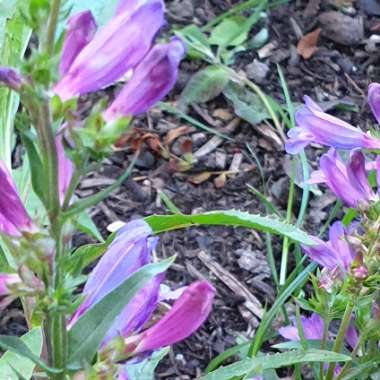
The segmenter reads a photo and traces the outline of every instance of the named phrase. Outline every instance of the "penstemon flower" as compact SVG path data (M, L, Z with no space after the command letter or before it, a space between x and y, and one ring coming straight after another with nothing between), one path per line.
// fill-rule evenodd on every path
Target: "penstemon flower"
M348 230L343 225L341 221L337 221L330 227L329 234L329 241L325 242L317 237L312 237L316 244L312 246L303 246L303 249L311 259L329 270L334 270L338 268L342 273L346 273L350 268L352 263L356 256L355 251L347 240Z
M161 45L157 44L147 55L136 68L132 77L127 83L113 102L103 115L105 120L109 122L116 120L121 116L137 115L146 111L165 96L170 91L174 85L177 77L179 64L183 57L185 52L185 48L182 42L178 39L173 39L170 43Z
M296 112L296 127L289 130L288 134L289 140L287 140L285 147L287 152L291 154L296 154L311 143L316 143L329 146L338 149L344 149L349 150L357 148L376 149L380 149L380 139L373 137L367 133L362 132L362 131L339 119L326 113L310 98L305 96L305 105Z
M322 339L324 330L324 322L322 318L316 313L312 313L310 317L301 316L301 323L305 339L312 340L318 340ZM290 341L299 341L300 338L297 326L296 321L294 321L293 325L282 327L278 330L279 334L284 338Z
M0 233L12 236L20 236L24 232L34 232L36 229L22 202L18 193L16 187L10 174L4 163L0 161Z
M142 4L131 13L128 8L114 16L109 23L96 33L92 40L84 47L75 58L69 68L65 69L65 74L54 88L55 93L60 96L63 101L76 96L99 90L112 84L123 76L131 69L135 68L149 50L156 34L163 24L164 6L161 0L152 0Z
M339 198L350 207L367 207L371 202L375 202L380 198L372 189L369 183L366 169L365 158L362 152L355 150L351 152L347 165L341 160L337 152L332 148L320 158L320 169L312 174L310 183L326 183L328 186L336 195ZM380 176L380 170L377 175Z

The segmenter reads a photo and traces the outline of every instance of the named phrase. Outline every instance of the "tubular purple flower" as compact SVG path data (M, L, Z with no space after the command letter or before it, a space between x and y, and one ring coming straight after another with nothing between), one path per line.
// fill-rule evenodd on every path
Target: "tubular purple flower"
M104 113L104 119L108 122L116 121L120 117L124 116L137 115L143 113L164 97L173 87L176 81L178 73L178 66L185 53L185 47L181 40L176 38L167 44L157 45L153 48L136 68L134 73L131 79L124 87L111 105Z
M369 202L376 201L378 198L369 184L364 155L360 151L356 150L351 152L349 161L347 165L342 161L335 150L331 148L328 153L324 154L320 160L320 170L313 173L311 177L311 183L318 183L325 182L332 191L350 207L367 206Z
M306 96L304 96L305 104L301 109L296 112L296 119L297 127L291 129L288 133L289 140L286 143L285 147L287 152L291 154L295 154L300 152L304 148L312 142L340 149L353 149L357 148L380 149L380 139L375 138L355 127L337 118L326 113L310 98Z
M162 347L171 345L188 337L196 331L205 321L211 311L213 301L215 294L215 289L208 281L199 281L192 284L188 287L174 304L171 310L156 324L139 335L126 339L127 350L135 354L155 350Z
M353 349L354 349L359 341L359 336L356 328L353 322L351 322L346 332L346 334L345 338L348 345Z
M8 67L1 67L0 65L0 82L2 83L6 86L16 91L20 89L23 83L23 80L21 76L15 69Z
M65 195L69 187L74 171L74 165L70 159L66 157L62 140L63 136L60 134L58 134L55 139L56 149L57 153L58 167L58 180L59 196L61 204L62 204L65 198Z
M16 274L0 273L0 296L5 296L10 294L10 291L9 286L15 284L20 283L21 281L20 277Z
M118 15L125 12L133 13L136 9L142 5L147 3L153 0L120 0L117 5L115 15Z
M68 24L62 51L61 59L59 68L61 77L67 73L75 59L87 44L91 41L95 34L97 27L96 22L90 10L87 10L71 16L68 20Z
M35 228L30 217L27 212L20 198L15 185L9 172L4 163L0 161L0 233L12 236L20 236L22 232L34 232Z
M375 117L378 123L380 124L380 84L378 83L372 83L369 85L368 92L368 102L373 114Z
M127 11L115 16L105 27L98 31L94 38L81 50L68 71L55 87L55 92L64 100L98 90L112 84L137 65L150 49L153 38L164 22L164 6L162 0L156 0L142 5L131 14Z
M302 246L303 249L311 259L329 270L333 270L337 268L344 272L348 271L356 255L354 250L348 242L347 239L348 232L341 222L337 221L330 227L329 234L329 241L325 242L313 236L313 239L317 245L311 246Z
M324 327L324 323L321 317L318 314L314 313L309 317L301 316L301 323L304 335L306 339L311 340L318 340L322 339L323 335ZM278 331L281 336L288 340L293 341L299 341L300 339L296 322L295 320L292 325L280 328Z
M128 304L114 322L102 343L102 346L106 345L109 341L118 336L127 337L132 333L140 330L150 318L157 305L159 296L160 285L165 275L158 275L136 294L136 295Z
M144 220L140 219L129 222L118 231L115 238L90 275L83 290L84 300L72 317L68 327L70 327L88 310L98 302L106 295L120 285L131 275L143 266L150 262L150 253L158 239L151 237L152 231L150 227Z

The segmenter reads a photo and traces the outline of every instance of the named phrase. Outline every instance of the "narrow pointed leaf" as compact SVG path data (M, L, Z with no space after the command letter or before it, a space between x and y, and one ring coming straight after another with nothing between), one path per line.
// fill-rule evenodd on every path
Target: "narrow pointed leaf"
M224 367L221 367L215 371L210 373L202 378L202 380L225 380L230 379L235 376L241 376L256 371L261 374L263 370L274 369L299 363L324 362L324 363L335 362L344 362L352 360L349 356L342 354L324 350L312 349L307 350L296 350L275 354L271 354L250 359L248 358Z
M307 233L296 227L274 217L255 215L240 211L232 210L226 211L214 211L201 214L189 215L181 214L160 216L156 215L150 216L144 219L151 227L155 233L159 233L177 229L200 225L220 225L252 228L264 232L285 236L300 243L308 245L313 245L314 243Z

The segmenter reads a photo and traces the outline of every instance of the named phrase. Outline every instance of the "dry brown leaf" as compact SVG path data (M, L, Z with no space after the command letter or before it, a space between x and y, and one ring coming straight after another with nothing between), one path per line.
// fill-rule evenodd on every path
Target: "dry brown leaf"
M187 134L191 132L194 132L195 129L192 127L184 125L170 130L165 137L164 141L164 145L166 146L170 146L177 138L185 134Z
M225 186L227 178L227 174L224 172L222 173L214 179L214 184L216 188L223 188Z
M312 55L316 52L318 40L321 32L321 31L320 27L312 32L309 33L299 40L297 47L297 51L304 59L308 59L312 57Z
M206 181L211 177L212 173L210 172L203 172L201 173L196 175L190 176L188 177L188 181L194 184L200 184Z

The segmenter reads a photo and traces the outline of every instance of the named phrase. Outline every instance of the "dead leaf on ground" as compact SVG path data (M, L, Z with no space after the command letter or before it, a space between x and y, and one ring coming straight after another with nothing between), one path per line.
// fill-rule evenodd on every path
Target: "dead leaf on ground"
M177 138L181 136L189 133L194 132L195 129L192 127L188 126L184 125L186 126L182 126L170 130L165 137L164 141L164 145L167 147L169 147Z
M297 47L297 51L304 59L308 59L312 57L312 55L316 52L318 48L317 45L319 37L321 32L321 28L319 28L307 34L299 40Z

